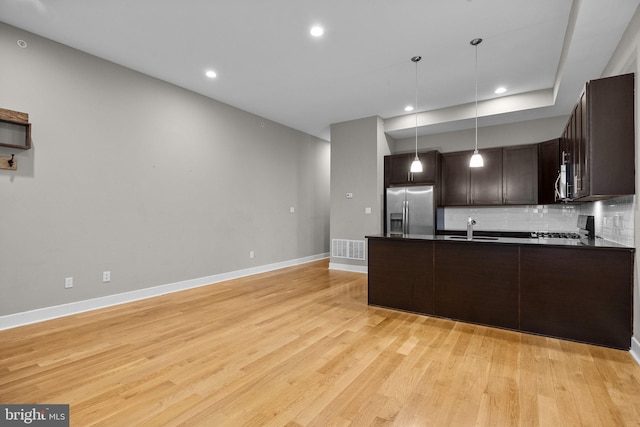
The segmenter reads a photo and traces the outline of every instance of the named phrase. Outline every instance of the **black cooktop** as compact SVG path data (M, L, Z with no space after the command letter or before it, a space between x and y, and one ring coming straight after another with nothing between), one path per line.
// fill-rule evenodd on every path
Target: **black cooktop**
M553 238L574 239L578 239L581 237L579 233L571 232L535 232L531 233L531 237L536 238Z

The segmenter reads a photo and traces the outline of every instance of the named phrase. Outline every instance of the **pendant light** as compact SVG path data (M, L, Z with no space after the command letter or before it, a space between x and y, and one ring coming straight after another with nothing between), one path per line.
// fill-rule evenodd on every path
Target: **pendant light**
M415 63L415 77L416 81L415 100L415 158L411 164L410 171L412 173L419 173L423 171L423 168L418 156L417 148L418 138L418 63L422 58L419 56L415 56L410 59Z
M482 42L482 38L475 38L469 43L475 47L475 149L473 154L470 160L469 166L474 168L479 167L484 167L484 162L482 156L478 151L478 68L477 53L478 45Z

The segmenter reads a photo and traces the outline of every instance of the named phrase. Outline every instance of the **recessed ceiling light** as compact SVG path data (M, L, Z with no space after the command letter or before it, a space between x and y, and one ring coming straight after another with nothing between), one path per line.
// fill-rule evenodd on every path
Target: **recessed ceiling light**
M23 40L17 40L17 45L21 48L27 48L27 42Z
M207 70L209 71L206 71L205 75L210 78L213 78L217 77L217 76L216 72L212 70Z
M310 29L310 34L315 37L319 37L323 35L324 31L324 29L320 26L316 26L318 25L314 26Z
M506 92L508 90L504 87L499 87L493 92L496 94L501 94Z
M404 109L405 112L409 112L414 110L414 107L410 105L408 107L407 105Z

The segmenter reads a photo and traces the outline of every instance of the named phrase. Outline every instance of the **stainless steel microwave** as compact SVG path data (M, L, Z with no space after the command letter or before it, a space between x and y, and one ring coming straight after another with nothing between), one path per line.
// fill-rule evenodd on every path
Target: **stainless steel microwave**
M555 201L571 201L573 196L572 188L571 184L572 172L572 166L568 159L568 154L564 150L562 153L562 163L555 182Z

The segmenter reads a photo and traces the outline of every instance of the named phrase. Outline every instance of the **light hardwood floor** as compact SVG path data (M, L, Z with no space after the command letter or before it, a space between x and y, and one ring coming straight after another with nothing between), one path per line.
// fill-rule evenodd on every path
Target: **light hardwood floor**
M179 425L192 426L359 426L382 425L415 426L640 426L640 367L627 352L366 306L366 275L328 270L327 260L322 261L0 332L0 403L70 403L71 426L142 426Z

